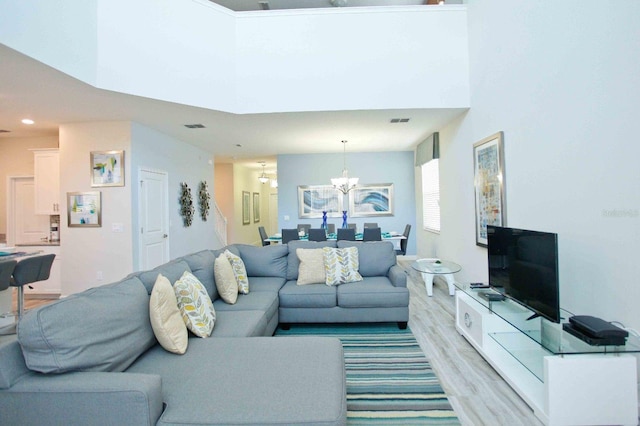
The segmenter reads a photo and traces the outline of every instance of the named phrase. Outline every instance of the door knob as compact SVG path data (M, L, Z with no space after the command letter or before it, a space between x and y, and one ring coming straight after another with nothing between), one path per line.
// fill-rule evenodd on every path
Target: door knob
M169 236L167 234L163 234L163 238L167 238Z

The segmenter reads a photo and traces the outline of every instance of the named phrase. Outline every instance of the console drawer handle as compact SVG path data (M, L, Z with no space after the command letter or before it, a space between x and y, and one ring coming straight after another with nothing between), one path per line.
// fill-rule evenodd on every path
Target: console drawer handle
M468 313L465 313L464 316L464 322L467 328L469 328L471 327L473 323L471 317Z

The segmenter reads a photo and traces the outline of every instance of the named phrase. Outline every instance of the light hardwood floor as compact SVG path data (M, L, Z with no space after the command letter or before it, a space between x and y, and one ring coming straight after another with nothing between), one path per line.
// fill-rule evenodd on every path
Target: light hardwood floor
M409 326L429 360L462 424L471 426L490 425L514 426L518 425L535 426L542 425L527 405L513 390L455 329L455 304L454 297L450 296L445 282L436 278L433 297L428 297L421 276L409 266L410 262L399 257L399 262L408 274L408 287L410 291L410 315Z

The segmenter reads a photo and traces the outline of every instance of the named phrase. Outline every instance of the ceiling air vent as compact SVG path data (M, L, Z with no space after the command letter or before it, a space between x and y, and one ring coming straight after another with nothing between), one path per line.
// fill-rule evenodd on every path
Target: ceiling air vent
M10 130L0 129L0 133L8 133L12 132Z
M268 1L259 1L258 4L262 10L270 10L270 6Z
M394 118L390 120L390 123L406 123L410 121L410 118Z
M204 128L206 127L202 124L185 124L184 126L191 129L199 129Z

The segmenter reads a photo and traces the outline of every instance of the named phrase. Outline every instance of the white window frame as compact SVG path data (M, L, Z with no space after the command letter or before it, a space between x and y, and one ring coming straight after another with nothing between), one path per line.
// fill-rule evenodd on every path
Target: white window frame
M440 196L439 173L439 159L433 159L421 166L422 182L422 195L423 217L423 229L435 233L440 233Z

